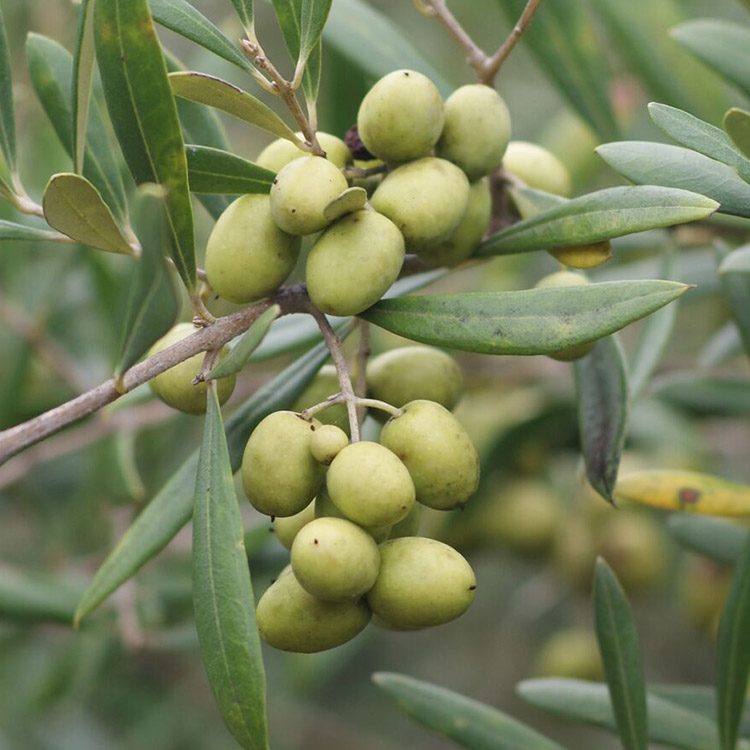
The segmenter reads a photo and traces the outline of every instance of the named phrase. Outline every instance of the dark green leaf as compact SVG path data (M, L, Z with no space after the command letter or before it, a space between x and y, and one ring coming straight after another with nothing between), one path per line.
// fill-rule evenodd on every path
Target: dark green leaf
M73 157L72 147L73 139L72 130L73 114L70 104L73 82L73 58L59 43L40 35L29 34L26 44L26 53L31 80L42 105L64 148ZM89 108L87 142L84 155L83 175L95 185L119 220L124 220L127 215L127 203L118 160L107 135L104 120L97 104L91 101Z
M191 517L199 451L194 451L143 510L99 568L78 605L75 622L80 621L94 610L123 583L133 576L144 564L164 548ZM289 407L312 379L328 356L326 347L321 343L294 362L258 391L232 414L226 425L228 441L233 471L239 468L245 444L254 427L269 413Z
M555 714L616 732L617 728L607 688L604 684L562 678L530 679L522 682L516 687L521 697L530 704ZM649 720L649 740L654 743L687 750L715 750L718 738L715 723L656 696L650 694L646 697Z
M14 106L12 86L11 64L6 30L2 10L0 6L0 149L7 165L12 175L17 175L17 162Z
M149 0L150 9L154 20L161 25L201 46L227 61L246 71L255 70L247 58L213 23L186 0Z
M726 113L723 121L723 125L733 142L740 150L746 156L750 157L750 112L737 108L732 108ZM743 178L748 179L747 173L743 172Z
M188 100L214 107L280 137L285 138L298 145L299 140L294 133L275 112L257 98L228 82L207 74L195 72L177 72L169 74L169 80L175 95Z
M714 418L723 416L733 418L750 415L750 381L746 378L714 377L698 375L691 373L681 374L677 373L660 379L654 383L653 392L654 396L672 405L693 415Z
M589 483L607 502L614 503L613 494L625 439L629 408L627 368L622 349L614 337L608 337L598 342L588 355L576 361L574 367L576 387L579 429L583 456Z
M251 40L255 40L254 23L254 0L231 0L232 4L235 9L247 36Z
M173 240L171 244L172 258L188 290L192 292L196 283L196 273L193 216L189 190L184 145L175 103L170 89L165 62L150 14L147 0L97 0L95 12L95 32L97 56L110 117L127 163L137 183L152 182L161 184L167 192L166 204Z
M384 13L377 10L362 0L337 0L333 4L323 35L324 41L333 47L352 64L376 79L394 70L403 68L416 70L430 78L444 96L448 96L455 87L416 50L412 41L405 36L394 22Z
M603 559L599 558L596 564L594 586L594 605L596 632L614 714L621 741L625 750L648 750L648 721L645 686L642 672L641 655L637 631L626 595L615 575Z
M650 103L648 107L651 120L666 134L681 145L733 167L745 180L750 179L750 162L738 150L724 131L682 110L664 104Z
M628 179L638 184L647 185L657 184L665 187L678 188L700 193L719 202L719 211L735 215L750 217L750 186L729 166L689 149L671 145L648 142L628 141L601 145L596 150L600 157L616 171Z
M638 281L607 282L585 286L532 289L522 291L422 296L383 300L359 316L387 330L410 339L438 346L490 354L550 354L604 337L664 306L678 297L689 288L676 282L648 280Z
M72 83L73 87L72 96L72 138L71 151L73 156L75 173L81 174L84 166L85 151L92 83L95 61L95 50L93 28L93 18L94 0L82 0L79 12L79 22L73 64Z
M255 619L255 603L244 543L244 530L238 506L224 429L215 386L209 386L207 397L207 412L198 465L193 516L192 582L195 619L203 662L221 714L227 727L240 745L248 750L265 750L268 746L266 717L265 678L259 636Z
M734 565L740 557L747 537L747 528L731 521L717 518L675 513L668 518L668 528L672 534L682 546L723 564Z
M116 380L147 351L150 346L170 329L178 316L180 307L170 272L166 265L165 253L168 249L170 241L163 190L155 185L144 184L139 190L139 199L136 212L136 229L142 248L140 260L132 278L124 315L119 356L114 375Z
M608 63L603 46L599 43L595 26L584 4L577 0L546 0L540 7L524 36L524 41L545 72L556 84L561 94L602 139L617 138L618 128L609 95ZM500 7L505 11L509 22L515 24L527 4L527 0L501 0Z
M80 243L109 252L134 256L135 252L121 230L97 188L83 176L71 173L60 173L51 177L44 191L43 206L45 219L50 226Z
M319 49L319 43L332 6L332 0L301 0L300 27L300 48L298 66L305 63L314 50Z
M480 244L476 254L480 256L500 255L599 242L623 235L703 219L711 215L719 207L715 201L692 192L662 187L643 186L639 187L616 187L595 192L576 198L517 223L489 237Z
M23 622L59 622L68 625L72 622L76 602L82 591L82 586L77 582L46 574L32 574L12 569L4 565L0 570L0 620Z
M710 19L698 19L683 24L672 30L672 37L728 81L742 90L745 94L750 95L750 29L743 25L722 20Z
M243 335L240 340L227 357L211 370L207 377L215 379L230 376L240 371L245 365L248 359L262 341L272 324L278 318L281 308L277 305L272 305L259 317Z
M719 276L724 294L740 333L747 356L750 358L750 244L733 251L726 256L719 266Z
M4 220L0 220L0 240L40 241L52 241L59 240L59 233L44 229L40 229L26 226Z
M187 145L186 150L190 190L197 193L226 194L268 193L276 174L229 152L205 146Z
M716 654L717 720L722 750L734 750L737 742L739 726L744 708L750 672L750 536L748 536L735 570L729 594L720 622Z
M468 750L563 750L561 746L514 719L503 712L449 690L399 674L382 672L373 675L373 682L395 702L398 707L425 727L449 738Z

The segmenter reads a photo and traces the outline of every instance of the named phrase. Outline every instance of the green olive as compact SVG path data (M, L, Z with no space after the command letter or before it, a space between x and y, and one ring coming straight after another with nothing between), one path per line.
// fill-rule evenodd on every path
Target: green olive
M206 248L205 264L208 281L214 291L223 298L236 303L246 303L261 299L274 293L294 269L300 251L300 239L280 230L271 218L270 201L268 195L250 194L236 199L220 216L209 237Z
M349 444L349 437L346 432L337 426L329 424L324 424L315 430L311 442L311 452L316 461L326 466L330 465L333 460L340 451Z
M536 144L523 141L510 141L502 161L503 168L508 172L519 179L528 187L566 197L570 195L572 189L570 176L567 169L557 156L546 149Z
M278 172L291 161L310 155L310 152L301 150L292 142L285 138L278 138L261 151L255 162L260 166L273 171ZM343 168L352 162L352 155L344 141L333 135L318 131L316 135L321 146L326 153L326 158L339 168ZM302 133L296 132L297 137L303 138Z
M471 84L460 87L445 101L445 124L436 148L436 155L454 163L462 169L470 180L474 181L490 173L500 166L510 138L511 124L509 111L504 101L493 88L482 84Z
M602 681L604 672L596 636L591 630L578 627L570 627L558 631L548 638L536 655L534 673L540 677L559 677L595 681Z
M612 257L612 249L610 241L602 241L604 242L550 249L549 253L565 266L583 270L593 268L602 264Z
M361 102L357 119L359 137L369 152L378 158L388 162L404 162L428 155L437 142L443 128L444 116L442 97L433 83L424 75L412 70L398 70L385 75L370 89Z
M322 487L315 499L315 518L346 518L342 512L333 502L325 487ZM390 524L375 526L365 526L356 524L362 528L378 543L382 542L389 538L392 528Z
M207 387L204 381L193 386L192 381L199 374L205 354L199 353L172 367L149 381L150 388L154 394L171 407L190 414L201 414L206 412L206 397ZM147 356L153 356L198 331L191 323L182 323L175 326L152 346ZM218 379L217 392L220 404L225 403L232 394L235 384L235 375ZM223 347L219 359L224 359L229 353L228 347Z
M306 270L306 280L310 297L314 305L324 313L340 316L356 315L376 303L399 276L404 257L404 240L399 230L388 218L372 211L360 210L340 218L319 237L308 256Z
M273 525L273 529L277 537L284 547L291 549L293 541L300 529L310 522L315 519L315 505L313 501L297 514L287 517L280 517L275 520Z
M313 500L325 477L325 469L313 457L310 450L310 443L315 430L321 426L318 421L307 422L291 411L277 411L264 418L252 432L244 451L241 471L244 490L251 504L259 511L265 515L287 517L299 513Z

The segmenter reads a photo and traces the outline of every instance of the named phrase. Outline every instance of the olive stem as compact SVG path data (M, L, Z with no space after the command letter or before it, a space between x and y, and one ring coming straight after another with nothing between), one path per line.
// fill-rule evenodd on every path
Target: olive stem
M344 396L339 392L330 396L322 402L319 403L305 409L300 413L300 417L308 422L316 414L327 409L332 406L344 403Z
M357 405L367 408L373 408L384 411L394 417L401 417L404 413L403 409L391 405L386 402L380 400L368 398L357 398L356 401Z
M316 414L333 406L346 403L346 399L341 392L330 396L322 402L307 408L300 413L300 417L308 421ZM380 400L368 398L355 397L354 402L357 407L368 408L374 408L385 412L394 417L402 416L404 413L403 409L398 408Z
M484 70L480 77L480 82L489 85L494 85L495 78L503 63L509 56L528 28L542 0L528 0L522 13L509 35L497 51L484 63Z
M485 74L485 70L490 60L489 56L478 46L453 15L447 6L445 0L425 0L423 4L417 6L422 14L437 18L458 43L466 53L466 62L474 69L480 81ZM427 11L428 6L432 12Z
M387 172L387 165L382 164L377 166L368 168L350 167L345 167L341 170L343 175L347 178L364 178Z
M360 338L358 349L356 355L356 375L355 392L358 397L364 397L367 391L366 378L366 372L368 360L371 353L370 332L370 325L367 321L359 319ZM358 418L360 422L364 419L365 413L365 408L359 405Z

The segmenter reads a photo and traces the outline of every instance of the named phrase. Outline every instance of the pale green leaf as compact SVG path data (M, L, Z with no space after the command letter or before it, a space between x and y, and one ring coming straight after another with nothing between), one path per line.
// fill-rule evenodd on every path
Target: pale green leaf
M230 0L239 18L247 36L251 40L255 40L254 21L254 0Z
M72 139L71 150L74 162L74 171L79 174L83 173L92 83L95 64L95 50L93 28L93 18L94 0L82 0L79 12L79 22L73 63L72 120L71 126L72 132Z
M724 565L735 565L741 556L744 548L748 533L747 528L730 520L682 513L673 513L668 520L667 527L676 540L684 547Z
M694 416L702 416L712 418L750 416L750 380L745 377L708 376L692 373L675 373L660 379L654 383L653 395L661 400Z
M298 60L298 66L306 63L311 53L318 48L319 42L330 12L333 0L301 0L300 27L300 48Z
M60 235L56 232L45 229L41 229L27 226L4 220L0 220L0 240L37 241L59 241Z
M719 266L719 276L724 294L740 333L747 357L750 357L750 306L748 302L750 298L750 244L734 250L726 256Z
M27 623L55 622L70 625L75 610L76 602L82 591L81 581L40 572L32 573L11 568L4 564L0 569L0 621Z
M7 35L2 10L0 6L0 149L7 165L12 175L17 175L17 161L15 123L15 116L12 85L11 64Z
M724 128L731 138L736 147L746 156L750 158L750 112L737 108L731 108L725 115L723 122ZM743 172L744 179L749 179L747 173Z

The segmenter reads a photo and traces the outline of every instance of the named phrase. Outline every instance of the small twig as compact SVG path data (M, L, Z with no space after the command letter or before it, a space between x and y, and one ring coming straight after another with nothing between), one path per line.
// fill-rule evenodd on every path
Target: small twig
M367 387L366 382L366 372L368 360L371 353L370 336L370 325L367 321L359 319L360 338L356 358L356 377L355 392L358 397L362 397L366 396ZM360 422L364 419L365 413L365 407L360 406L358 413L358 419Z
M368 398L356 398L356 405L368 408L373 408L384 411L394 417L402 416L404 413L403 409L398 408L380 400Z
M324 401L309 407L300 412L300 417L307 421L317 414L335 405L344 403L344 396L339 392L328 397Z
M495 54L490 57L485 63L483 72L480 76L480 82L490 85L494 85L494 80L503 63L509 56L528 28L537 10L541 3L541 0L528 0L524 10L507 38Z
M404 411L385 402L380 400L368 398L362 398L354 396L353 402L356 406L363 409L372 408L383 411L395 417L403 416ZM340 392L330 396L322 402L307 408L300 413L300 417L309 421L314 415L331 407L337 405L347 403L346 399L343 394Z
M364 178L384 173L386 172L388 168L386 164L368 168L350 167L345 167L341 170L343 175L347 178Z

